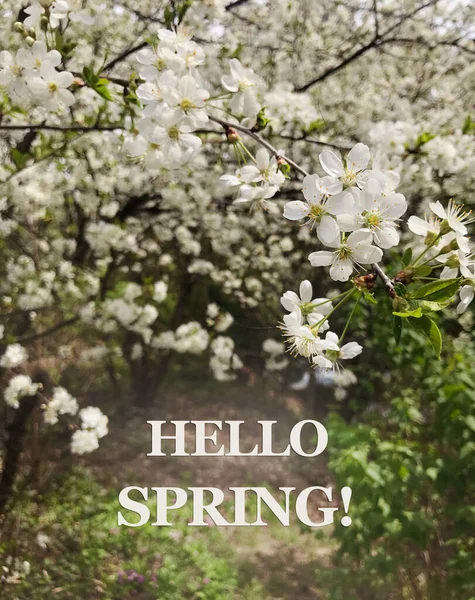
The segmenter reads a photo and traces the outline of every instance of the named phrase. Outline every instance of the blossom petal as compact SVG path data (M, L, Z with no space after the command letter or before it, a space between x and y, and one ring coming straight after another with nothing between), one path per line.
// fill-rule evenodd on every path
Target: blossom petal
M380 204L380 209L383 214L385 218L393 220L400 218L407 210L407 203L405 198L403 194L397 193L393 193L383 198Z
M428 204L430 208L439 218L443 219L447 219L447 214L440 201L436 201L438 202Z
M310 254L308 258L312 266L327 266L331 265L334 259L334 253L329 251L318 251Z
M307 201L313 204L319 204L323 195L316 185L319 179L318 175L315 174L306 176L303 181L302 190L303 194Z
M363 349L361 345L356 342L349 342L342 347L340 353L340 357L343 359L350 359L354 358L360 354Z
M411 216L408 220L407 224L410 231L417 235L425 236L429 233L430 229L429 223L423 219L416 216Z
M319 239L324 245L328 245L332 247L338 246L337 240L339 240L340 231L337 222L332 217L328 215L324 215L321 220L317 228L317 235Z
M354 172L358 172L366 168L370 160L371 156L370 152L369 147L361 143L357 143L350 151L347 156L347 168Z
M331 214L337 216L337 215L350 214L354 211L355 207L355 199L352 193L348 191L344 191L342 192L330 197L325 204L326 211Z
M399 241L399 233L395 228L389 225L379 228L374 234L378 244L382 248L387 249L398 245Z
M299 290L302 302L307 303L311 301L312 299L313 290L311 282L307 280L305 280L301 282Z
M344 171L343 164L340 158L333 152L328 150L324 150L319 156L319 159L322 167L327 174L337 178L343 175Z
M330 269L330 275L333 280L343 282L348 281L353 271L353 262L349 259L341 259L337 258L333 263Z
M285 204L283 215L284 217L290 220L298 220L308 216L309 212L309 206L305 203L301 201L292 201Z

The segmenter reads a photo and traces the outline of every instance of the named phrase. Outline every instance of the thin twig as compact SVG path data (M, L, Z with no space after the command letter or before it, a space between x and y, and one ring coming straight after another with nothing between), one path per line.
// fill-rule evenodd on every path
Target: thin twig
M124 129L124 127L118 125L116 126L65 126L42 124L25 124L13 125L10 124L6 125L0 125L0 131L4 130L5 131L12 130L10 131L34 130L32 131L41 130L45 130L65 132L77 132L100 131L113 131L119 129Z
M310 174L285 155L281 153L272 145L250 129L237 124L233 124L213 116L209 115L210 120L222 126L227 131L233 129L242 132L256 141L270 152L276 159L283 159L297 171L304 176L308 176Z
M394 298L396 296L396 292L392 281L378 264L373 264L372 266L373 270L377 273L382 280L386 287L390 296Z

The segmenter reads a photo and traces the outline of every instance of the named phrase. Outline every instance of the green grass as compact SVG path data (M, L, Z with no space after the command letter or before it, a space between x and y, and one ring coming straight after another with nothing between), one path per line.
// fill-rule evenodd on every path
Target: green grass
M5 534L0 542L0 568L7 563L9 555L21 565L26 560L31 566L29 574L19 576L14 583L3 583L0 592L1 599L36 600L59 598L90 600L124 600L131 597L140 600L180 600L184 599L229 600L264 600L272 598L317 598L314 593L318 570L331 551L328 539L318 540L315 533L301 528L294 520L290 527L283 527L265 506L262 514L268 527L188 527L192 509L189 502L183 509L173 511L173 527L153 527L149 524L139 528L117 527L117 512L119 508L129 521L137 521L137 514L129 515L118 505L117 490L107 491L93 479L90 470L80 469L56 479L46 495L25 495L15 507L4 527ZM41 548L36 541L39 533L49 536L48 548ZM233 504L226 502L221 512L232 521ZM246 510L249 521L255 514L255 504L250 498ZM152 496L148 503L152 523L155 512L155 502ZM319 566L315 551L318 547L323 549L322 562ZM9 565L9 577L14 569Z

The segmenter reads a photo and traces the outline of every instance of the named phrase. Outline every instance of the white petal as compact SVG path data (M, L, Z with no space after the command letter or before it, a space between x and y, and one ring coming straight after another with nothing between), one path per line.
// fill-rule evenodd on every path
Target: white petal
M430 229L428 222L416 216L411 216L408 220L407 224L410 231L417 235L426 236Z
M314 355L312 360L315 365L321 368L330 369L332 369L333 365L333 363L322 355L316 355L315 357Z
M341 353L340 355L342 359L350 359L354 358L360 354L363 350L362 346L355 342L350 342L346 344L341 348Z
M362 264L367 264L378 263L382 259L383 253L381 249L375 246L362 244L356 247L353 252L353 257L356 262Z
M72 85L72 84L74 80L74 76L70 72L64 71L59 73L58 73L56 77L56 81L59 86L63 88L67 88Z
M317 235L320 241L325 245L332 247L337 247L339 244L337 240L339 240L340 232L337 222L332 217L328 215L324 215L321 219L320 223L317 227Z
M292 291L286 291L282 296L280 300L281 304L284 308L290 312L294 311L298 308L300 304L300 300L296 293Z
M333 195L338 194L342 191L343 187L342 182L338 179L334 177L328 176L324 176L317 181L318 185L324 194L329 195Z
M257 151L256 156L256 164L257 168L261 171L265 171L269 166L270 158L269 153L263 148L261 148Z
M394 193L383 198L380 204L380 209L386 219L394 220L399 218L406 212L407 208L407 203L403 194L398 193Z
M337 216L337 215L350 214L354 211L355 205L355 199L352 193L348 191L345 191L330 197L325 204L326 211L331 214Z
M67 107L72 106L75 102L75 98L73 94L69 90L62 88L60 88L57 93L58 93L58 97L61 102Z
M438 202L428 204L430 208L439 218L443 219L447 219L447 214L440 201L436 201Z
M283 215L284 217L290 220L298 220L308 216L309 212L309 206L305 203L301 201L292 201L285 204Z
M315 204L319 204L322 197L321 193L317 187L318 175L307 175L303 180L302 191L304 196L310 203Z
M370 244L372 240L372 235L369 231L358 230L351 233L347 240L348 246L354 250L358 246L362 244Z
M374 179L369 179L364 188L361 195L361 200L364 210L371 211L379 209L379 203L381 199L381 188L378 180Z
M343 164L340 158L333 152L328 150L324 150L319 156L319 159L322 167L327 174L337 178L343 175L344 171Z
M356 230L360 228L358 217L358 215L345 214L337 216L337 221L339 228L341 232L351 232Z
M380 247L386 249L396 246L399 242L399 234L397 230L393 227L389 226L385 226L378 229L374 234L375 239Z
M313 292L311 281L305 280L303 281L302 281L299 288L300 296L302 302L307 303L311 301Z
M347 168L354 172L357 172L365 169L368 164L371 157L369 147L361 143L357 143L350 151L347 156Z
M440 275L440 280L451 279L456 278L458 275L458 268L454 268L444 267Z
M333 280L345 282L349 279L353 271L353 265L351 259L339 259L339 258L335 260L330 269L330 275Z
M318 251L310 254L308 258L312 266L327 266L331 265L334 259L334 253L329 251Z

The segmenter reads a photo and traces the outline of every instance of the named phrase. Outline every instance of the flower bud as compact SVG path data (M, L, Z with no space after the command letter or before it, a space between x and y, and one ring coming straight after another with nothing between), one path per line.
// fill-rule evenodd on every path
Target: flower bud
M36 39L36 32L34 28L32 26L28 31L28 36L32 37L32 38Z
M356 286L360 289L365 289L370 290L374 287L377 277L376 273L369 273L369 274L356 277L353 280Z
M455 255L450 256L448 260L446 261L445 266L449 267L450 268L455 268L459 267L460 263L460 261L458 255L453 254Z
M14 23L14 30L20 33L24 33L25 32L25 28L23 24L23 23L17 21L17 22Z
M240 137L238 133L234 128L231 127L227 129L227 139L230 144L232 144L237 143L240 139Z
M395 282L402 283L403 285L407 285L412 282L414 273L413 269L407 269L399 271L394 279Z
M46 15L42 15L40 22L40 26L42 31L47 31L48 26L49 24L49 20L47 16Z
M458 244L456 239L453 239L450 243L444 246L440 251L441 254L445 254L447 253L458 249Z
M424 242L425 245L428 246L435 242L436 238L438 237L437 234L430 232L426 235Z
M28 35L25 39L25 42L31 47L35 43L35 39L29 36Z

